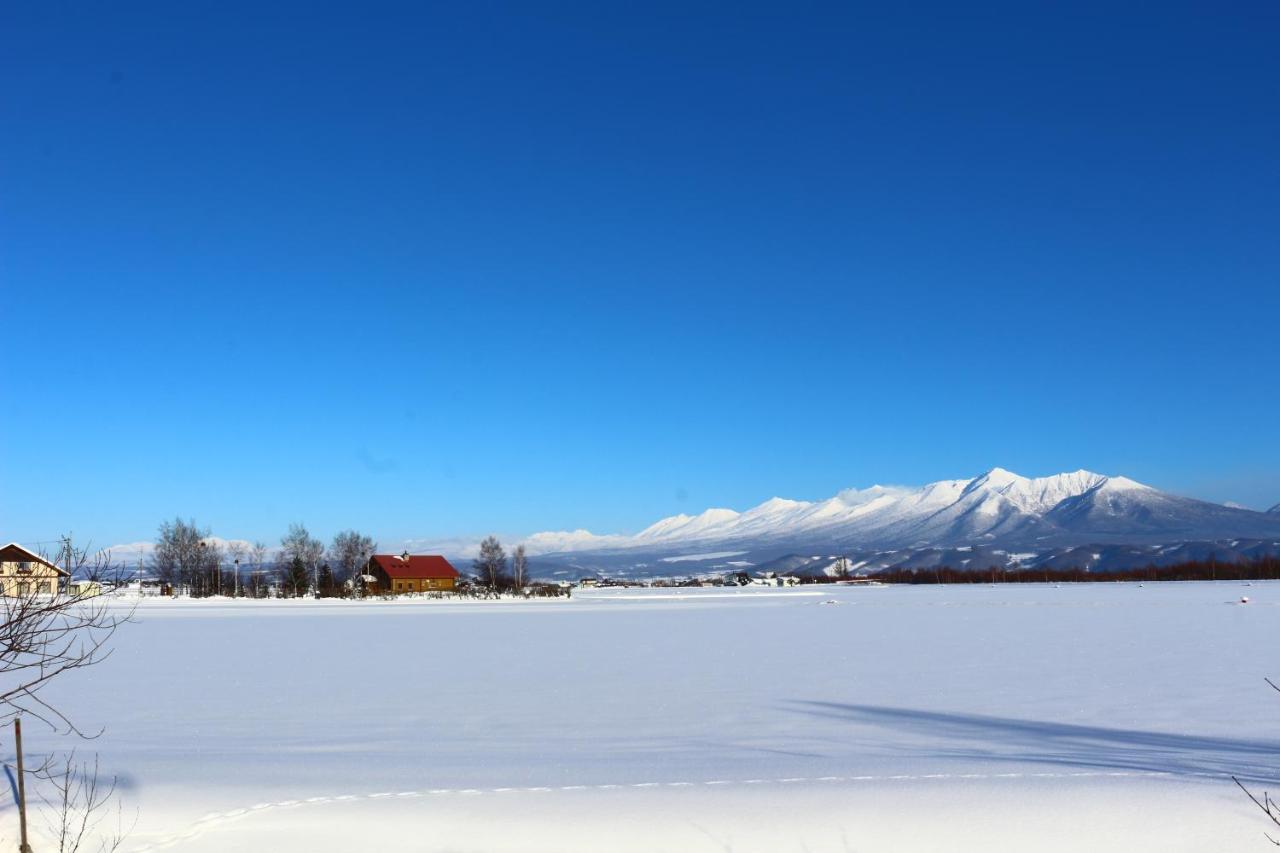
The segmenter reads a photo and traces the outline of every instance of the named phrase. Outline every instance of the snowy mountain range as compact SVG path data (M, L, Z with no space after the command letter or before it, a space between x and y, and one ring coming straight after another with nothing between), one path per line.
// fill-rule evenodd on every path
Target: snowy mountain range
M997 467L974 478L938 481L921 487L883 486L847 490L822 501L799 501L775 497L743 512L722 508L664 518L633 535L598 535L585 530L537 533L524 539L538 577L575 576L594 572L634 577L716 573L734 570L826 571L839 559L863 572L896 567L923 568L937 566L1079 567L1102 571L1196 559L1242 560L1280 554L1280 503L1265 512L1172 495L1123 477L1080 471L1030 479ZM383 545L386 552L443 553L463 568L476 555L477 538L412 540ZM152 542L134 542L109 548L116 563L131 566L147 560L155 547ZM233 544L249 550L249 542L211 538L228 554Z
M635 535L596 535L584 530L538 533L525 540L531 552L573 565L644 566L649 562L697 561L699 552L719 557L737 555L762 556L792 553L874 553L983 547L991 551L1048 557L1086 546L1164 546L1194 541L1280 539L1280 511L1261 512L1173 495L1120 476L1106 476L1085 470L1031 479L997 467L971 479L943 480L917 488L878 485L865 489L850 489L822 501L799 501L775 497L743 512L715 507L697 515L676 515L656 522Z

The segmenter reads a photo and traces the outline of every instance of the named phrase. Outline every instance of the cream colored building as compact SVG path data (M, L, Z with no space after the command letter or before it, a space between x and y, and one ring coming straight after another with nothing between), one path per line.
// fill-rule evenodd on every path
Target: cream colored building
M37 554L15 543L10 543L0 549L0 595L8 596L39 595L52 595L58 593L63 578L68 577L68 573Z

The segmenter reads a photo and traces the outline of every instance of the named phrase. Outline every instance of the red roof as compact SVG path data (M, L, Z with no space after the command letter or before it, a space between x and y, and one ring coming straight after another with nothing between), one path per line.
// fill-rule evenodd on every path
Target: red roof
M458 578L460 573L443 557L438 555L411 555L406 557L399 555L374 555L372 559L391 579Z

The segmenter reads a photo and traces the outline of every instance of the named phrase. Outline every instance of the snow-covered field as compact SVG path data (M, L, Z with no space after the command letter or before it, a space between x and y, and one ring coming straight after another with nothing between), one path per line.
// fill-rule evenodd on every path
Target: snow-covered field
M1263 781L1280 778L1280 698L1261 679L1279 675L1280 584L1053 585L1049 586L593 591L567 601L359 603L143 601L106 664L65 678L49 695L85 728L106 727L101 738L79 749L100 752L105 769L122 776L124 801L140 818L123 850L270 851L1009 851L1020 850L1210 851L1266 849L1259 816L1225 776L1232 773ZM31 725L26 738L33 753L71 745ZM0 834L13 839L13 808L5 808Z

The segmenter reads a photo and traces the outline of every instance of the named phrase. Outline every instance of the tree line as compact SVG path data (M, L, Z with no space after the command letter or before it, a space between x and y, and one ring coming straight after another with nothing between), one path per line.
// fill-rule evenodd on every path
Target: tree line
M200 528L194 521L179 518L161 523L150 565L156 579L175 592L193 597L222 596L267 597L273 594L280 597L359 597L365 591L362 575L379 546L372 538L353 529L337 533L328 545L312 535L302 523L291 524L274 551L263 542L219 544L208 528ZM517 545L509 559L498 538L491 536L482 541L478 557L473 561L474 587L496 593L528 589L532 584L525 546Z
M280 540L279 548L274 552L264 542L219 544L208 528L199 528L194 520L177 519L161 523L151 561L151 568L157 580L174 590L195 597L218 595L256 597L266 597L274 590L280 597L297 597L314 594L324 597L360 594L364 586L358 580L378 546L372 538L352 529L337 533L328 546L310 533L303 524L292 524Z
M1118 571L1093 572L1080 568L1056 569L1011 569L994 566L983 569L958 569L946 567L888 569L875 574L873 579L886 583L923 584L1023 583L1068 582L1225 580L1240 581L1280 579L1280 560L1272 556L1263 556L1253 560L1236 562L1223 562L1216 560L1191 560L1164 566L1151 565Z

